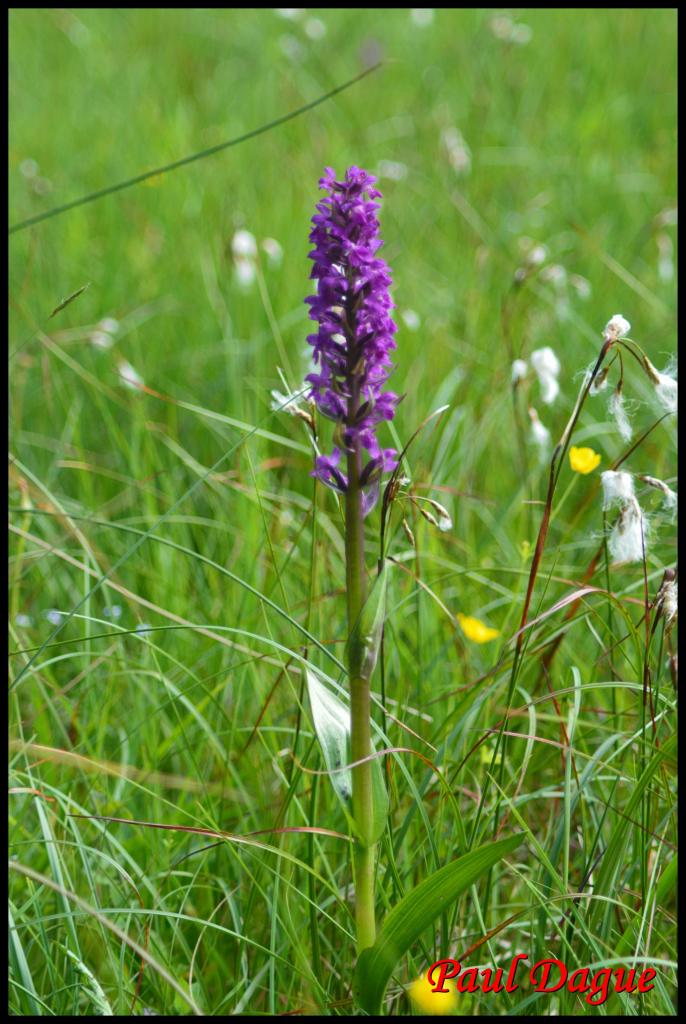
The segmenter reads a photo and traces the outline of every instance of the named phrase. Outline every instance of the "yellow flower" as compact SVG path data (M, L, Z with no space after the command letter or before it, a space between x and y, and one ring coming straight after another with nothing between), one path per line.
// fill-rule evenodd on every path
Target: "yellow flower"
M488 642L500 635L500 631L486 625L477 618L458 613L457 618L464 634L469 640L480 644Z
M589 447L579 447L571 446L569 453L570 464L572 470L581 474L585 475L590 473L597 468L601 460L601 456Z
M426 976L422 976L411 984L407 991L414 1004L426 1014L433 1015L444 1015L452 1013L457 1007L457 992L448 982L443 983L449 991L442 993L433 990Z

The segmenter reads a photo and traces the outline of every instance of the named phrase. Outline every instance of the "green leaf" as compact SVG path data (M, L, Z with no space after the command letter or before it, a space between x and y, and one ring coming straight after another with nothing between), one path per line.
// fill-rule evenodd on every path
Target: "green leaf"
M523 833L487 844L469 852L435 872L417 886L400 901L388 915L373 947L363 951L358 960L355 972L354 991L359 1006L369 1014L379 1014L388 981L399 960L437 917L443 912L484 873L498 861L517 848L522 843Z
M347 818L354 832L355 825L352 813L352 769L340 770L342 766L350 763L350 713L348 708L325 686L310 669L306 668L306 677L314 727L326 766L330 774L329 778L340 800ZM372 761L372 780L374 817L369 841L372 845L379 839L384 830L389 810L389 802L380 761L379 757Z
M384 559L381 571L377 576L349 640L351 674L367 680L371 679L377 660L385 617L387 582L387 563Z

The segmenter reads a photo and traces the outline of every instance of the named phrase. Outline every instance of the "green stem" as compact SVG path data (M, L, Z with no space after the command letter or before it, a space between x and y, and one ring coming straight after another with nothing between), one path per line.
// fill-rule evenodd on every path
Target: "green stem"
M364 540L362 493L359 483L361 464L361 451L358 443L353 451L348 451L348 489L346 493L346 516L345 539L348 627L348 667L351 697L351 759L353 763L368 757L372 753L370 716L371 708L369 679L363 677L361 670L362 659L359 641L352 639L365 601ZM373 826L372 763L368 760L352 769L353 795L353 815L357 831L354 862L355 874L355 912L358 954L375 942L374 875L375 844L368 841ZM350 400L353 407L357 402Z

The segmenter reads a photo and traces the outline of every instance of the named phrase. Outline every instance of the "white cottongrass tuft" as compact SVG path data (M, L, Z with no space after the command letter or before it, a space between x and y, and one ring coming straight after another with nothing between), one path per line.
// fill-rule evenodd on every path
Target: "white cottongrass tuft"
M412 22L419 27L427 27L432 24L434 17L434 9L409 9Z
M624 440L629 441L632 436L632 429L625 406L622 390L619 384L611 396L608 405L608 410L615 420L619 433Z
M115 342L115 338L120 329L120 325L118 321L111 317L106 317L99 322L91 333L90 338L91 343L96 347L104 349L108 349L112 347Z
M626 336L630 330L631 324L620 314L614 314L606 325L603 334L604 341L616 341Z
M582 276L577 274L571 274L569 280L571 285L576 290L577 294L581 300L587 300L590 296L592 291L590 282Z
M22 160L19 166L20 173L27 179L33 179L39 174L40 166L33 158L27 158Z
M254 235L245 229L239 229L234 235L231 244L234 257L256 258L257 250L257 245Z
M511 371L511 380L513 384L515 384L526 377L528 372L528 365L525 359L515 359L512 364Z
M408 171L407 165L403 162L383 159L379 161L377 172L377 177L396 181L400 181L407 177Z
M678 585L676 581L671 580L664 583L661 588L660 601L661 611L665 621L664 630L666 636L676 624L678 613Z
M673 244L671 239L666 232L659 232L656 238L659 256L658 261L658 276L663 281L668 282L673 279L675 270L673 256Z
M643 561L647 544L645 519L636 498L632 497L624 505L609 537L608 548L614 565L630 562Z
M540 448L543 455L548 450L551 444L551 437L550 432L541 422L537 412L534 407L529 407L528 412L531 423L531 441Z
M550 283L558 288L562 288L566 282L567 278L567 273L565 267L560 264L551 264L541 272L541 279Z
M143 378L140 375L128 361L121 359L118 364L118 372L125 386L138 391L144 384Z
M305 397L305 393L297 393L283 394L274 388L271 392L272 401L270 407L271 411L278 411L285 412L291 415L297 415L297 411Z
M633 477L630 473L623 471L615 471L609 470L601 473L601 480L603 491L603 511L618 503L624 504L635 498Z
M545 262L548 255L548 250L546 246L542 244L537 244L527 253L527 263L531 266L538 266Z
M471 151L459 130L455 127L450 127L443 130L441 134L441 140L447 152L449 161L456 174L468 174L471 169Z
M402 310L400 315L405 325L410 331L417 331L421 325L421 320L419 315L415 310L408 308L409 309Z
M648 475L639 474L638 478L649 486L661 491L663 498L663 502L664 508L675 514L678 506L678 495L663 481Z
M428 499L428 501L436 513L437 520L436 524L441 532L447 532L453 528L453 523L452 518L446 508L436 501L432 499Z
M606 389L608 385L609 367L604 367L597 375L591 384L588 394L595 395ZM586 379L586 383L591 377L593 368L592 367L587 370Z
M325 23L320 18L308 18L305 23L304 28L305 34L311 39L316 41L324 37L327 31Z
M283 248L277 240L272 238L265 238L261 243L261 247L267 256L269 264L275 266L281 264L283 257Z
M490 23L491 31L495 37L505 42L513 43L517 45L527 45L533 36L532 28L524 23L515 23L508 15L500 15L491 19Z
M643 360L645 368L650 379L654 386L657 399L661 406L670 412L676 412L678 401L678 384L676 378L672 376L669 372L660 373L654 366L648 358L644 356Z
M257 243L253 234L244 229L237 230L232 239L231 245L234 262L236 279L242 287L247 287L254 281L256 274Z
M547 346L534 351L530 355L531 364L538 378L541 389L541 396L544 403L549 405L553 403L559 394L559 386L558 377L560 370L560 362L551 347Z

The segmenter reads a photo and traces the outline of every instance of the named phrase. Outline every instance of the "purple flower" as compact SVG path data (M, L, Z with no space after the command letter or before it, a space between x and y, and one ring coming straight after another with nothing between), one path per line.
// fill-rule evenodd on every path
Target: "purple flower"
M333 453L317 457L313 475L342 494L348 489L348 477L338 468L342 452L355 455L364 514L372 509L378 497L380 477L397 466L395 449L381 449L375 433L379 422L393 419L400 396L382 389L393 367L389 353L396 347L393 336L397 329L389 313L393 306L388 290L392 280L386 262L376 255L381 245L377 215L379 191L373 187L376 179L353 165L340 182L329 167L318 184L328 194L318 204L309 238L314 247L309 256L314 264L310 277L317 281L317 293L307 298L311 317L318 325L317 332L308 336L317 370L305 379L312 385L311 394L321 413L337 423Z

